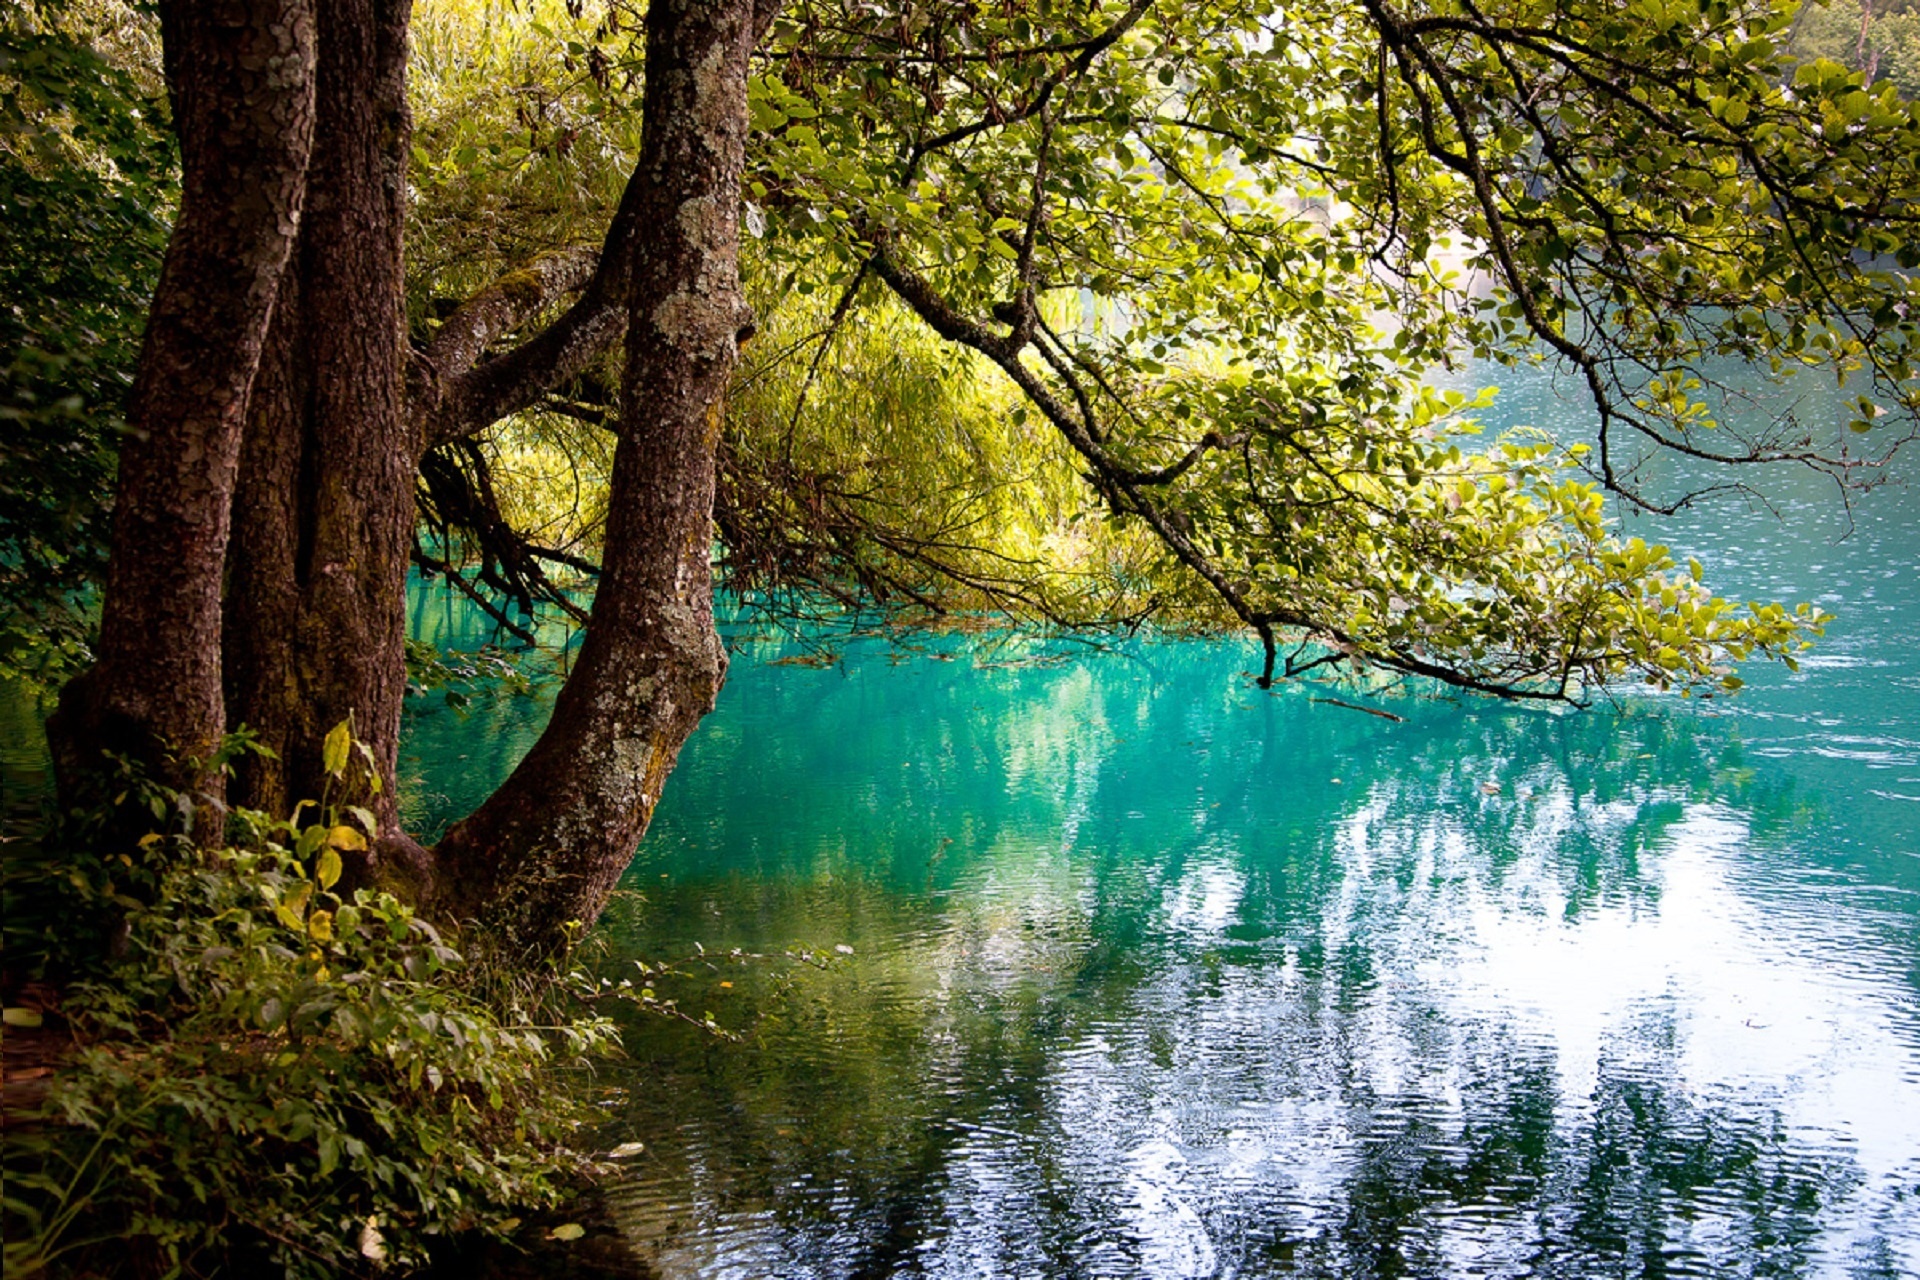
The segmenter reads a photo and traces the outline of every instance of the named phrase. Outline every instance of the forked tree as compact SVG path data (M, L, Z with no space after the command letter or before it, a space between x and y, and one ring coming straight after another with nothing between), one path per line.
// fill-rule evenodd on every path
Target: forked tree
M550 730L510 783L429 855L398 824L391 785L365 797L381 821L364 873L393 881L448 915L503 915L511 900L516 932L545 937L564 919L593 916L644 829L681 744L711 706L726 668L712 623L708 543L721 398L741 334L751 323L737 280L739 190L746 146L746 64L773 6L673 1L649 6L642 153L601 254L561 256L470 302L424 351L410 352L402 314L408 4L173 5L162 7L170 95L180 137L184 186L129 412L97 665L68 687L53 729L64 772L83 778L97 749L115 747L151 764L171 784L200 794L220 794L205 767L228 726L250 725L271 750L243 777L244 799L286 813L295 798L321 794L318 748L327 729L348 716L391 784L405 687L403 602L416 475L425 448L471 433L577 370L625 333L627 354L606 551L593 623ZM534 342L483 364L490 337L552 295L571 287L579 301Z

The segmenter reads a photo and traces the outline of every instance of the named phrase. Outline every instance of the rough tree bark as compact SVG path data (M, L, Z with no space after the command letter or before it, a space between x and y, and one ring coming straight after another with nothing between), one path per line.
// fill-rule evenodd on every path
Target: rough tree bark
M580 659L540 740L506 783L437 845L438 905L448 914L479 919L491 933L532 946L554 936L568 919L592 920L633 855L683 743L713 703L727 667L711 613L711 514L724 385L752 320L738 278L738 218L747 126L745 83L749 56L775 7L746 0L657 0L649 7L642 152L628 200L652 234L623 246L628 297L626 362L602 573Z
M204 753L223 730L245 723L276 753L241 775L240 798L275 813L320 793L320 739L349 714L388 786L374 803L386 837L360 875L393 883L447 916L478 919L533 949L552 943L565 920L594 918L637 845L682 743L714 701L726 664L711 619L711 512L722 394L749 318L736 271L748 56L775 14L776 0L657 0L649 9L642 155L600 254L561 253L472 300L411 363L402 323L407 0L334 0L314 15L297 0L235 10L246 22L221 25L231 0L169 6L166 32L187 176L187 194L143 354L135 420L148 435L126 451L102 661L67 700L74 760L111 745L158 763L167 751ZM400 833L392 800L404 675L404 592L417 462L426 448L477 431L578 372L626 332L626 371L603 570L587 641L545 737L498 793L429 854ZM495 339L573 288L580 297L551 327L515 350L483 359Z
M182 790L219 795L220 779L200 767L226 727L220 663L221 587L244 412L301 216L315 119L315 21L311 0L209 5L177 1L160 5L167 78L181 144L183 186L180 209L153 303L130 405L117 485L115 526L96 666L67 690L49 733L68 793L84 795L102 748L144 759L160 780Z
M322 793L319 746L328 728L351 715L359 736L373 746L383 778L393 779L404 685L404 587L413 514L412 486L417 441L406 403L403 252L405 161L408 133L405 70L409 0L333 0L320 11L316 131L310 170L311 197L248 416L229 567L224 648L230 723L248 725L275 754L243 761L238 799L273 814ZM366 799L389 830L397 826L391 786Z

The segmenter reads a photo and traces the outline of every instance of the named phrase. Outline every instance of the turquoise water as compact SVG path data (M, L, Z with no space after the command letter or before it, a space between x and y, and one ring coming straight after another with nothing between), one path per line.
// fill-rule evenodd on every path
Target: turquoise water
M1758 667L1735 699L1633 698L1568 715L1400 688L1253 687L1245 643L1130 643L1107 649L998 637L853 644L825 667L806 646L736 627L730 682L691 744L598 941L608 972L674 959L660 993L740 1034L738 1044L657 1019L629 1027L630 1060L603 1070L608 1142L645 1143L612 1196L627 1235L659 1276L1920 1277L1920 492L1890 485L1845 508L1818 477L1778 472L1761 481L1766 504L1727 500L1628 530L1700 556L1716 589L1744 597L1815 600L1840 618L1798 674ZM434 697L413 700L404 751L410 824L428 834L479 801L531 743L549 707L550 681L532 697L481 696L461 715ZM46 768L30 700L0 696L0 778L11 817L36 807ZM417 584L409 602L414 633L457 649L487 642L487 620L443 586ZM1520 379L1496 416L1568 432L1578 419L1547 379Z
M930 640L919 652L856 642L835 666L807 666L803 647L741 631L721 705L691 742L601 937L612 970L635 959L685 958L662 992L744 1035L732 1045L668 1022L634 1026L630 1062L607 1073L609 1140L647 1144L614 1195L626 1232L661 1276L1920 1276L1920 499L1894 486L1844 512L1824 481L1790 474L1766 480L1779 520L1734 501L1631 530L1701 556L1716 588L1744 596L1816 600L1841 618L1799 674L1761 669L1733 700L1638 699L1567 715L1399 690L1252 686L1253 650L1238 643L1134 643L1110 650L1026 641ZM423 703L413 720L414 820L429 827L475 802L530 741L544 704L503 698L463 719ZM415 625L445 642L483 637L462 607L420 591ZM1501 412L1549 426L1564 409L1538 379ZM833 956L823 968L778 958L793 947ZM1399 722L1332 704L1329 697L1391 711Z

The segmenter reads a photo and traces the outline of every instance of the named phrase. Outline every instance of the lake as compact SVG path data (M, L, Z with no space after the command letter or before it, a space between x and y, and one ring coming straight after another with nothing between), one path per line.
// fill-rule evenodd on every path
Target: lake
M1627 529L1702 558L1717 592L1818 603L1840 618L1799 672L1753 667L1739 696L1703 702L1633 695L1572 715L1439 695L1429 687L1253 686L1254 647L1240 642L1131 642L1110 648L999 636L854 643L823 667L805 644L736 626L728 686L687 749L616 904L595 934L607 971L638 976L633 960L677 962L659 993L741 1035L735 1044L666 1020L633 1024L629 1061L602 1072L609 1141L647 1144L613 1195L624 1230L662 1277L1077 1276L1727 1276L1920 1276L1920 500L1900 486L1868 493L1849 515L1818 477L1775 473L1762 482L1779 518L1730 500ZM410 814L427 829L473 805L532 741L545 701L483 698L466 717L422 699L409 722ZM1509 375L1518 387L1488 418L1574 430L1579 416L1546 377ZM443 588L416 589L415 631L455 646L485 639L484 624Z

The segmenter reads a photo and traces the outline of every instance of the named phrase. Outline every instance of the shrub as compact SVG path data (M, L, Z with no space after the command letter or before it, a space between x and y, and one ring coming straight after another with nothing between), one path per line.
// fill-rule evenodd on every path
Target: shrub
M363 847L373 820L363 810L326 811L310 825L243 815L246 838L219 850L194 849L184 838L147 837L147 851L162 869L143 898L120 897L125 944L107 971L69 987L64 1007L79 1047L57 1076L41 1128L7 1134L6 1275L275 1273L315 1277L420 1265L436 1238L456 1232L508 1233L524 1209L551 1204L590 1160L570 1145L592 1111L574 1090L554 1088L554 1075L614 1049L618 1041L607 1019L543 1013L563 1001L568 975L516 983L476 975L442 934L389 894L362 889L340 896L341 852Z

